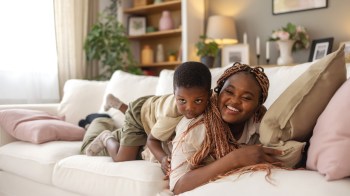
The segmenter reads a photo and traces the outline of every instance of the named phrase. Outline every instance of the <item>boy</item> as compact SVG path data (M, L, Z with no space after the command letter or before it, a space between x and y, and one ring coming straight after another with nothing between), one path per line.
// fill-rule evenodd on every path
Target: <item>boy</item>
M112 120L105 118L96 118L89 127L85 136L82 148L82 152L84 152L88 155L95 156L105 149L108 150L106 154L110 155L115 162L134 160L139 158L140 151L147 141L147 145L156 158L162 165L163 172L167 173L169 166L168 156L163 149L160 141L168 141L174 133L177 124L183 116L190 119L198 116L203 113L207 106L211 93L211 75L209 70L204 64L197 62L185 62L176 68L173 81L174 89L174 94L159 96L152 96L142 97L130 103L128 107L118 99L112 95L107 96L107 103L105 109L109 109L111 107L125 111L125 123L122 128L117 129L112 132L108 130L115 130Z

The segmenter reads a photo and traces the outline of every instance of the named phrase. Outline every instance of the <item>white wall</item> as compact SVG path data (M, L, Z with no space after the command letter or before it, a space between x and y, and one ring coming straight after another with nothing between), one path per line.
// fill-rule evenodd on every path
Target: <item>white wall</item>
M216 14L231 16L235 17L239 39L239 43L243 41L243 33L247 31L248 37L248 42L250 45L250 61L252 65L256 64L255 51L255 40L258 35L261 41L261 55L260 63L265 62L265 45L262 43L267 40L272 31L286 25L289 22L306 27L312 40L328 37L334 37L333 51L337 49L341 41L350 41L350 0L328 0L328 8L306 11L275 15L272 14L272 0L208 0L208 16ZM307 62L308 60L310 49L294 52L293 55L296 63ZM275 64L277 59L278 52L273 43L271 46L271 59L270 64Z

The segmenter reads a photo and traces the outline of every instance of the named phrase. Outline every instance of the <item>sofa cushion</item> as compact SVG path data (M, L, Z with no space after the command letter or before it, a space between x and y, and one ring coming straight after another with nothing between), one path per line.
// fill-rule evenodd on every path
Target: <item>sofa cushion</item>
M100 102L100 106L99 113L108 113L112 117L115 122L117 127L120 127L124 122L124 115L118 110L113 109L113 108L108 111L104 111L104 106L106 102L106 98L108 94L112 94L117 97L122 101L127 104L132 101L133 101L142 96L151 95L155 95L157 83L158 83L158 77L154 76L148 76L131 74L120 70L115 71L110 80L103 95L103 99L101 103Z
M60 117L54 116L42 111L23 109L9 109L0 111L0 126L7 132L14 137L19 140L26 141L34 143L41 143L58 140L73 141L82 140L85 132L83 128L65 121Z
M316 170L325 175L327 180L335 180L350 176L350 158L349 154L350 144L350 122L348 114L350 110L350 79L348 79L338 90L332 98L318 119L313 131L313 135L310 140L310 145L307 158L307 168L309 169Z
M265 74L268 76L270 83L267 100L265 101L264 106L269 109L274 102L288 87L292 83L303 73L309 68L312 63L302 63L304 64L300 64L292 66L265 66L264 69Z
M266 176L266 172L261 171L252 173L248 173L240 175L232 175L213 182L206 184L191 191L181 194L181 196L193 196L232 195L252 195L275 196L287 195L292 196L321 196L340 195L344 196L349 194L350 188L350 178L344 179L339 181L335 181L331 183L327 182L324 177L315 171L301 170L290 171L273 169L269 179Z
M276 100L268 110L262 120L260 128L260 139L261 143L267 146L282 146L290 140L294 140L302 142L306 142L311 136L313 128L319 115L322 112L333 95L346 79L346 71L344 57L344 47L340 47L337 51L325 57L314 63L283 92ZM301 155L292 148L288 152L294 157L298 156L301 160ZM280 161L285 161L286 155L279 157ZM293 165L295 163L287 163Z
M49 142L41 144L34 144L26 142L21 141L17 141L5 145L0 148L0 170L12 173L41 183L48 184L52 184L52 176L53 170L55 163L64 158L74 155L79 154L80 150L81 142L79 141L74 142L60 141Z
M94 113L98 111L102 102L104 92L108 82L102 81L94 81L84 80L73 79L66 81L63 91L63 97L58 108L58 114L65 117L65 121L78 125L79 120L83 119L89 114Z
M68 157L56 164L53 176L53 184L57 187L84 195L101 195L101 193L109 193L109 195L132 195L134 196L155 195L162 190L166 188L168 181L163 180L164 176L160 168L159 164L146 161L135 161L119 162L117 163L112 161L111 157L103 156L90 157L85 155L78 155L74 156Z

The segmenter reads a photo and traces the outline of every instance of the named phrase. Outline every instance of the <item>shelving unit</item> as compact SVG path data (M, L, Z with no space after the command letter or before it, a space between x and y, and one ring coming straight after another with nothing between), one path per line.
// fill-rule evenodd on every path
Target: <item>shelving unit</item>
M148 45L153 49L154 57L155 59L157 45L162 43L164 50L165 58L167 61L168 51L178 51L177 61L156 62L148 64L139 64L140 67L145 70L156 75L163 69L173 69L182 62L192 60L196 60L200 59L196 55L195 43L198 41L199 37L204 31L204 0L165 0L164 2L157 4L153 4L135 7L133 5L133 0L123 0L123 15L122 17L124 26L128 29L128 18L131 16L146 16L146 26L151 26L158 29L160 17L163 11L166 10L170 11L174 22L174 29L162 31L149 32L142 35L132 35L128 37L131 42L132 51L134 56L138 62L141 62L141 51L144 46Z

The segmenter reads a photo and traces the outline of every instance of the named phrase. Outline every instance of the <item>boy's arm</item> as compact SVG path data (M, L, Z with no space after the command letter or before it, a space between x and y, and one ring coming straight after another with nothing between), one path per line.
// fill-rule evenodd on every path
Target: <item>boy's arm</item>
M161 141L156 138L150 133L148 136L146 145L159 162L161 163L163 172L167 175L169 164L166 164L167 161L168 163L168 156L164 150L163 150L162 146Z

